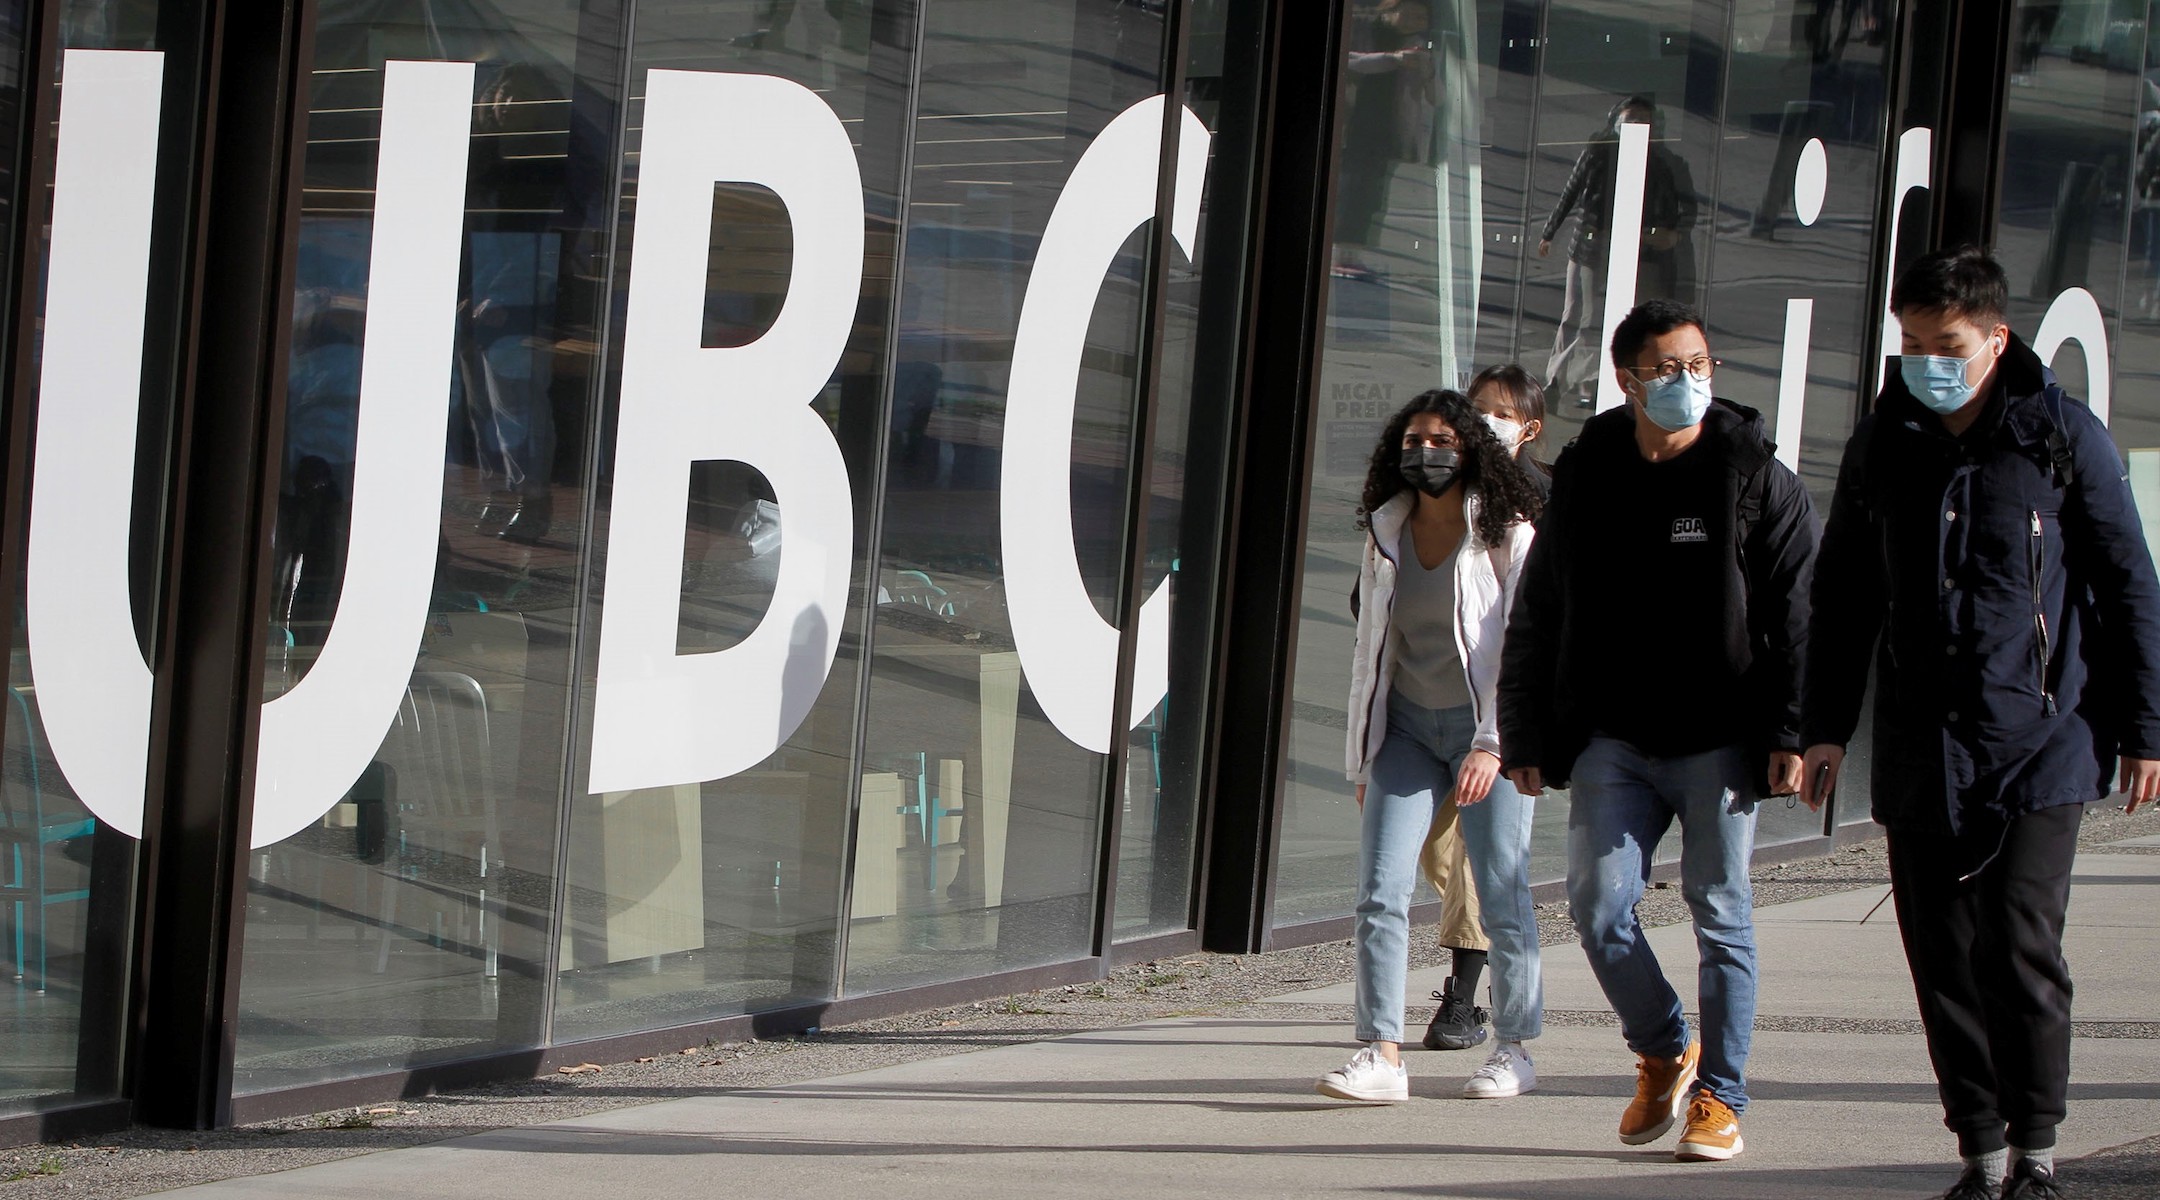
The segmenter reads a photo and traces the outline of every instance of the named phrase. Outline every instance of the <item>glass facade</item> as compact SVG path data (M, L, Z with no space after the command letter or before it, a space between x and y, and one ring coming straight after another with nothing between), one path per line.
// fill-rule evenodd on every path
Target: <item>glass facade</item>
M1276 923L1290 925L1349 913L1358 836L1351 788L1340 769L1354 625L1348 606L1363 539L1351 523L1375 438L1393 411L1427 387L1463 388L1480 368L1516 362L1546 386L1545 430L1528 452L1547 463L1593 413L1616 402L1603 347L1615 299L1604 292L1617 258L1634 258L1634 301L1666 297L1698 307L1708 322L1720 396L1760 410L1820 504L1825 504L1845 437L1872 388L1870 286L1880 269L1874 216L1889 126L1887 77L1893 30L1888 6L1818 6L1803 0L1739 4L1457 3L1382 0L1353 6L1341 101L1334 242L1311 471ZM1629 122L1648 125L1640 173L1641 227L1632 256L1608 238L1621 172L1618 130ZM1533 879L1562 878L1568 797L1558 791L1540 801L1533 838ZM1820 836L1821 819L1803 809L1768 805L1757 838L1763 844Z
M267 1113L325 1083L402 1080L482 1059L514 1074L557 1047L750 1021L777 1028L1090 972L1123 957L1320 938L1349 912L1357 829L1343 752L1361 483L1378 429L1413 394L1513 362L1548 384L1544 461L1615 396L1600 349L1613 316L1641 297L1685 299L1705 312L1723 396L1760 410L1818 502L1882 368L1884 282L1895 257L1935 236L1916 197L1976 173L1900 115L1941 47L1913 44L1903 6L1859 0L1341 0L1323 43L1281 42L1287 0L720 0L714 3L320 0L306 29L283 260L268 272L270 380L239 399L276 431L258 512L261 564L232 549L265 653L241 666L170 644L180 449L204 398L187 387L197 51L169 50L204 14L192 0L63 6L0 2L0 369L5 371L0 553L12 647L0 779L0 1120L167 1086L132 1021L165 987L141 928L161 849L143 826L171 754L146 714L182 678L229 673L252 794L194 798L233 827L235 919L194 933L229 961L230 1098ZM2110 416L2150 521L2160 512L2160 271L2160 43L2139 6L1997 0L2007 46L1991 234L2016 287L2012 323ZM1226 648L1259 640L1286 655L1275 726L1223 721ZM1290 479L1254 470L1250 418L1262 393L1292 395L1303 466ZM1311 305L1305 377L1256 373L1255 315ZM1276 165L1304 126L1272 104L1290 71L1333 95L1311 130L1321 181ZM1553 793L1537 813L1534 876L1558 879L1568 798ZM1768 805L1763 845L1822 839L1825 817ZM1260 863L1213 831L1231 810L1273 832ZM1273 787L1222 795L1224 762L1271 760ZM1279 621L1237 582L1266 576L1293 602ZM1863 789L1849 788L1830 824L1865 820ZM1249 895L1210 882L1229 865L1261 882Z

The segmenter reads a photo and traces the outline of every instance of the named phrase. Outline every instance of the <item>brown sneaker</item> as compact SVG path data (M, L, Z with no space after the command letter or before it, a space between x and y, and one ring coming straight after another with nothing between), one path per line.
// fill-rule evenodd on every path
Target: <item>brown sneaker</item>
M1686 1125L1674 1157L1680 1161L1722 1161L1731 1159L1743 1151L1744 1145L1737 1116L1729 1106L1707 1090L1696 1093L1688 1109Z
M1670 1059L1639 1055L1637 1094L1621 1118L1619 1136L1624 1145L1642 1145L1664 1136L1687 1106L1687 1098L1697 1076L1700 1052L1700 1041L1691 1041L1681 1055Z

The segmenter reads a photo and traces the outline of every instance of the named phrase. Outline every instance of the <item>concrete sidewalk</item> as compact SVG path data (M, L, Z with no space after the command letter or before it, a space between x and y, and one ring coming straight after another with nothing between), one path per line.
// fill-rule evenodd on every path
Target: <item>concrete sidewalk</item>
M1509 1101L1452 1100L1478 1053L1413 1055L1413 1102L1388 1108L1341 1105L1312 1095L1311 1080L1347 1057L1346 988L1320 988L1225 1012L983 1051L771 1089L717 1093L165 1193L195 1197L446 1195L523 1200L543 1194L830 1196L873 1187L881 1198L1172 1195L1243 1197L1322 1193L1570 1200L1611 1197L1914 1197L1938 1194L1953 1173L1889 905L1861 924L1882 888L1759 910L1764 971L1745 1155L1731 1164L1674 1164L1666 1143L1641 1150L1620 1146L1611 1130L1633 1085L1633 1064L1575 946L1549 947L1545 969L1552 1024L1535 1046L1541 1090ZM2160 963L2160 855L2096 853L2080 858L2067 947L2078 990L2072 1109L2059 1152L2067 1159L2160 1134L2160 1037L2143 987ZM1675 978L1692 975L1691 934L1673 926L1652 935ZM1437 985L1437 973L1419 973L1411 995Z

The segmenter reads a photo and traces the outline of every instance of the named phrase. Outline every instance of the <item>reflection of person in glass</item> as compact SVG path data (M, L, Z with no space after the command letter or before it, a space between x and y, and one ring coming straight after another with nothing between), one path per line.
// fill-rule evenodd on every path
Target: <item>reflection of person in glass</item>
M1394 162L1424 160L1429 149L1433 86L1428 42L1429 11L1422 0L1382 0L1374 11L1356 22L1346 66L1350 76L1339 174L1335 223L1334 274L1366 280L1375 275L1361 253L1375 244Z
M1422 1042L1430 1050L1469 1049L1486 1041L1488 1010L1475 1004L1476 990L1489 960L1490 942L1484 933L1478 894L1472 883L1457 805L1450 798L1438 805L1420 858L1421 872L1441 899L1440 942L1450 952L1451 970L1441 990L1430 994L1437 1005ZM1508 448L1543 498L1549 487L1547 470L1529 453L1529 446L1540 436L1545 413L1543 391L1532 375L1516 364L1486 368L1473 379L1467 391L1471 402L1503 447Z
M1566 260L1563 307L1547 374L1546 392L1555 396L1573 393L1581 405L1594 403L1601 359L1603 288L1609 255L1609 232L1617 183L1619 129L1629 123L1650 125L1650 145L1645 177L1637 286L1637 297L1691 302L1694 287L1692 230L1698 215L1692 177L1683 160L1663 143L1657 108L1645 97L1636 95L1618 102L1581 151L1545 224L1537 252L1545 258L1562 226L1572 214L1577 222Z
M1371 460L1358 522L1368 533L1363 554L1346 760L1362 814L1355 920L1358 1051L1346 1066L1322 1076L1316 1088L1323 1095L1369 1102L1407 1099L1407 1072L1400 1059L1408 953L1408 911L1420 854L1440 805L1454 804L1491 946L1496 1049L1462 1089L1466 1098L1511 1096L1534 1089L1537 1080L1524 1043L1541 1033L1542 1007L1537 931L1527 875L1533 805L1501 776L1494 696L1509 605L1542 507L1537 489L1466 397L1454 391L1428 391L1392 418Z
M2023 86L2031 85L2043 49L2051 37L2063 9L2063 0L2025 0L2019 6L2019 25L2015 61L2012 68L2011 83Z
M559 236L537 226L542 214L551 217L559 208L554 160L521 155L518 137L546 130L545 121L561 117L544 103L558 94L538 67L511 63L482 89L475 111L474 198L467 237L467 294L460 304L455 359L475 456L495 488L479 519L480 531L512 541L533 542L545 534L551 519L549 487L556 440L550 391L553 378L552 316L559 261Z

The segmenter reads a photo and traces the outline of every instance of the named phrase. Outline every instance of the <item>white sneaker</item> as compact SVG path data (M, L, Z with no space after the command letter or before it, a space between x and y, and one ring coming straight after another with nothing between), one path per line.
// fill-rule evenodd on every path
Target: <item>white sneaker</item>
M1357 1052L1346 1066L1329 1072L1322 1076L1314 1088L1319 1094L1347 1100L1377 1103L1393 1103L1407 1100L1409 1096L1406 1067L1389 1063L1370 1044Z
M1464 1085L1463 1096L1470 1099L1497 1098L1517 1096L1533 1091L1537 1084L1534 1066L1530 1057L1520 1043L1502 1042Z

